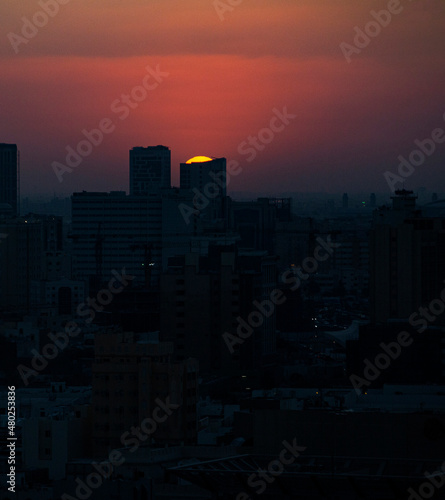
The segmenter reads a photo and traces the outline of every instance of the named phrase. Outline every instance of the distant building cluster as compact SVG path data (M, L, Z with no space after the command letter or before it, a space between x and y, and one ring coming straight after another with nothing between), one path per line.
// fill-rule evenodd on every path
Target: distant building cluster
M4 388L14 385L17 396L17 487L24 498L117 498L148 500L159 498L253 498L260 490L265 498L292 498L297 490L302 498L362 498L366 490L372 498L401 498L401 492L425 482L424 467L439 467L445 433L445 417L442 400L445 394L445 213L437 193L430 204L420 206L412 191L395 191L391 205L378 206L375 193L360 202L347 194L305 211L303 201L288 197L235 200L227 193L227 159L197 156L180 164L180 186L171 186L171 151L165 146L133 147L129 153L129 192L73 192L69 217L51 213L52 206L20 212L19 155L16 145L0 144L0 382ZM1 443L6 443L6 398L0 400ZM283 469L262 482L255 476L259 466ZM342 495L328 496L333 487Z

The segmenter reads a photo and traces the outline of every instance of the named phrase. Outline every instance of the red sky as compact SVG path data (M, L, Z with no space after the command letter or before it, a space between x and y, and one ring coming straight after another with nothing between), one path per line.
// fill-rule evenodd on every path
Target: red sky
M28 42L12 47L11 32L20 35L24 21L43 9L36 0L2 0L0 7L1 29L0 142L17 143L21 152L22 195L46 192L64 196L80 190L128 190L128 151L131 147L164 144L172 149L172 180L178 186L179 163L195 155L222 156L240 161L242 173L232 180L229 190L268 192L272 195L292 191L345 191L364 190L382 192L389 190L382 173L387 170L397 173L398 156L415 150L414 140L428 138L436 127L445 128L444 1L438 0L400 0L400 11L348 64L340 47L341 42L353 43L356 26L363 28L374 18L369 11L387 9L391 2L351 0L243 0L220 18L212 0L69 0ZM81 131L95 129L103 118L110 118L115 128L72 173L66 173L60 184L50 164L55 161L64 163L67 145L75 148L83 137ZM148 65L169 74L123 121L109 106L142 82ZM435 153L410 176L406 187L445 191L443 171L445 144L437 145ZM248 155L239 152L239 145L269 125L274 110L285 108L296 117L248 162ZM229 5L230 0L218 2Z

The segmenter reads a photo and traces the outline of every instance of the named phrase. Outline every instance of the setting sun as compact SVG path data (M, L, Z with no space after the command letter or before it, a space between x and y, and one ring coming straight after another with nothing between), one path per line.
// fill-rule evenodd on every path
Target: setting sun
M198 163L209 162L207 161L212 161L212 158L205 156L195 156L187 161L186 164Z

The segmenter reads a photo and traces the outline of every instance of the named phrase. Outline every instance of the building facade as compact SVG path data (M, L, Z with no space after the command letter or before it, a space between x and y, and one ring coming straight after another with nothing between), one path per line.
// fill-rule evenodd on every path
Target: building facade
M165 146L159 145L158 146L140 147L135 147L130 150L130 194L138 196L141 195L146 195L150 192L162 189L167 189L171 187L171 153L169 148Z
M416 198L412 192L403 190L395 192L392 209L385 207L376 211L370 235L370 288L371 320L375 323L383 323L390 319L406 320L420 307L439 297L444 287L443 281L445 277L445 217L438 214L424 215L421 209L416 206ZM439 315L435 324L445 324L443 315Z
M171 260L171 265L161 278L161 331L162 339L174 343L176 359L185 359L191 355L199 360L201 373L235 372L242 368L254 368L262 365L264 361L275 354L275 310L262 315L254 302L260 304L269 299L272 291L276 286L276 265L274 257L267 256L265 252L248 252L238 256L232 247L209 247L208 254L202 257L197 253L191 253ZM238 338L231 349L233 338ZM243 338L239 337L239 332L246 336Z
M17 145L0 143L0 204L7 204L11 206L11 214L16 216L19 212L19 153Z
M119 331L95 334L95 359L93 367L93 453L98 457L115 448L127 447L127 441L123 435L133 427L140 426L144 420L157 414L156 408L160 406L159 401L176 406L168 417L159 422L156 428L142 444L160 447L169 445L194 444L197 438L197 416L196 411L198 378L198 362L194 359L188 359L176 364L172 361L173 347L172 343L152 341L150 334L137 334Z

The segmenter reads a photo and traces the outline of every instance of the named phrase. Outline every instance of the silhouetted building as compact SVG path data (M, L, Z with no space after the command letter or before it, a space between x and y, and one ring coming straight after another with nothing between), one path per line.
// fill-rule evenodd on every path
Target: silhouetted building
M151 192L161 189L167 189L171 187L171 153L169 148L165 146L159 145L158 146L140 147L135 147L130 150L130 195L147 195Z
M369 238L367 232L358 230L346 230L335 235L335 241L340 245L335 250L331 258L324 263L329 269L329 273L332 277L336 288L341 281L347 295L352 295L367 296L369 291ZM317 281L317 274L314 279ZM319 267L323 269L323 264Z
M119 332L106 332L95 334L95 361L93 367L93 452L95 456L102 456L115 448L130 447L136 438L130 433L133 427L152 430L140 444L147 446L161 447L170 445L195 444L197 437L197 416L196 411L198 378L198 362L191 358L179 363L172 362L173 347L171 343L152 340L153 334L138 334ZM141 423L149 418L154 422L153 417L160 417L157 425ZM170 409L166 418L162 406L176 405L175 409Z
M120 192L100 193L88 192L74 193L72 197L72 230L74 265L74 275L80 278L91 276L97 276L100 281L110 279L113 270L120 272L124 268L128 275L136 276L143 283L145 276L145 266L150 266L152 274L159 273L161 262L162 222L162 198L158 196L127 196L124 191ZM146 253L144 245L152 245L150 258L150 262L146 262Z
M286 244L290 254L294 254L296 250L294 244L299 245L294 239L296 228L300 228L301 220L294 220L291 213L292 202L291 198L267 198L263 197L253 201L234 201L229 198L229 227L240 235L240 240L237 247L244 250L265 250L271 255L278 255L280 260L285 262L285 265L289 265L288 257L280 252L285 250L282 245Z
M371 375L365 384L357 384L364 393L370 387L381 387L385 384L445 384L445 336L442 328L431 325L422 330L416 329L407 322L397 321L392 321L381 325L360 325L359 336L357 340L347 342L347 376L355 375L363 378L365 373L378 374L375 376ZM377 365L381 367L386 365L379 362L387 355L381 344L392 347L394 354L400 350L399 355L382 370L378 368L369 368L370 364L375 366L377 358ZM397 347L400 332L408 332L407 345Z
M371 193L370 198L370 207L375 208L376 206L376 197L375 193Z
M116 295L111 308L111 318L107 319L109 324L119 325L126 331L131 331L137 333L151 331L158 331L160 328L160 300L159 287L153 287L147 288L142 286L125 288L120 294Z
M238 247L245 250L265 250L270 254L274 254L274 243L275 229L277 221L277 206L274 202L274 199L264 198L260 198L256 201L246 202L239 202L230 200L229 207L229 227L238 233L241 238Z
M227 189L226 174L226 158L212 158L204 156L197 156L190 159L185 163L180 163L180 188L185 191L189 191L193 208L197 211L198 217L206 223L214 224L217 220L226 219L226 193Z
M31 305L30 294L32 282L44 279L54 279L63 277L67 268L64 264L64 259L62 253L62 217L31 215L0 221L0 233L7 235L0 245L0 305L7 309L18 311L23 310L29 311Z
M180 163L180 185L181 189L196 189L208 197L212 196L215 197L217 191L219 196L226 196L226 189L227 185L226 178L226 158L213 158L202 156L197 156L190 159L185 163ZM213 183L217 190L213 191ZM212 190L212 194L208 195Z
M374 220L370 235L370 288L371 320L375 323L383 323L390 319L407 320L420 306L428 304L431 300L439 298L444 287L443 281L445 277L445 217L424 216L420 209L416 208L416 198L411 191L402 190L395 193L392 208L383 207L374 213ZM445 315L439 315L435 324L444 324Z
M443 408L443 386L416 387L387 386L382 390L371 390L360 396L348 388L277 388L261 391L253 391L253 397L241 401L241 410L234 413L233 435L242 437L244 444L236 453L222 459L198 460L170 468L172 474L207 489L214 498L248 498L320 500L357 500L361 498L388 500L425 498L436 491L432 485L441 485L443 457L443 438L445 427ZM428 490L427 495L408 495L411 488L421 492ZM270 474L274 463L279 463L280 474Z
M349 201L348 194L346 193L344 193L342 197L342 205L343 209L347 209L349 205Z
M185 248L190 248L189 237L194 228L192 224L187 224L178 207L183 199L180 193L173 189L169 189L151 193L149 196L128 196L122 191L106 193L100 192L90 192L74 193L72 197L72 231L74 264L73 273L78 280L90 276L96 276L99 283L109 281L113 271L121 272L124 267L126 273L136 277L135 285L156 286L161 270L165 267L169 255L174 255Z
M425 215L416 205L416 198L412 191L398 190L392 198L393 206L380 208L374 212L374 219L370 234L370 325L361 325L358 340L348 342L348 374L362 377L371 370L368 365L375 359L380 368L376 375L368 376L369 380L360 386L363 390L370 385L379 386L386 382L411 384L418 383L443 383L445 378L443 346L445 339L442 327L445 323L444 286L445 268L445 218L432 209L425 210ZM394 349L391 353L392 363L386 351L388 345ZM387 366L379 363L383 358L388 361Z
M10 144L0 143L0 204L7 204L11 206L11 215L17 215L19 212L19 175L19 153L16 144ZM6 211L5 206L2 210Z
M170 260L169 272L161 276L161 330L162 340L174 342L177 359L184 359L191 356L198 358L201 373L235 371L240 367L256 368L275 354L275 308L262 315L255 303L270 299L270 294L276 286L276 258L267 256L265 252L246 252L238 257L232 248L213 248L209 249L209 256L200 256L196 253ZM232 344L229 338L225 341L224 333L237 336L238 341L233 342L233 350L228 347ZM247 337L242 338L237 335L240 330ZM253 326L247 323L254 316Z
M313 250L315 239L316 229L314 219L307 217L295 217L294 219L286 221L279 220L275 222L274 239L274 253L278 256L281 269L288 269L292 264L296 265L304 260Z

